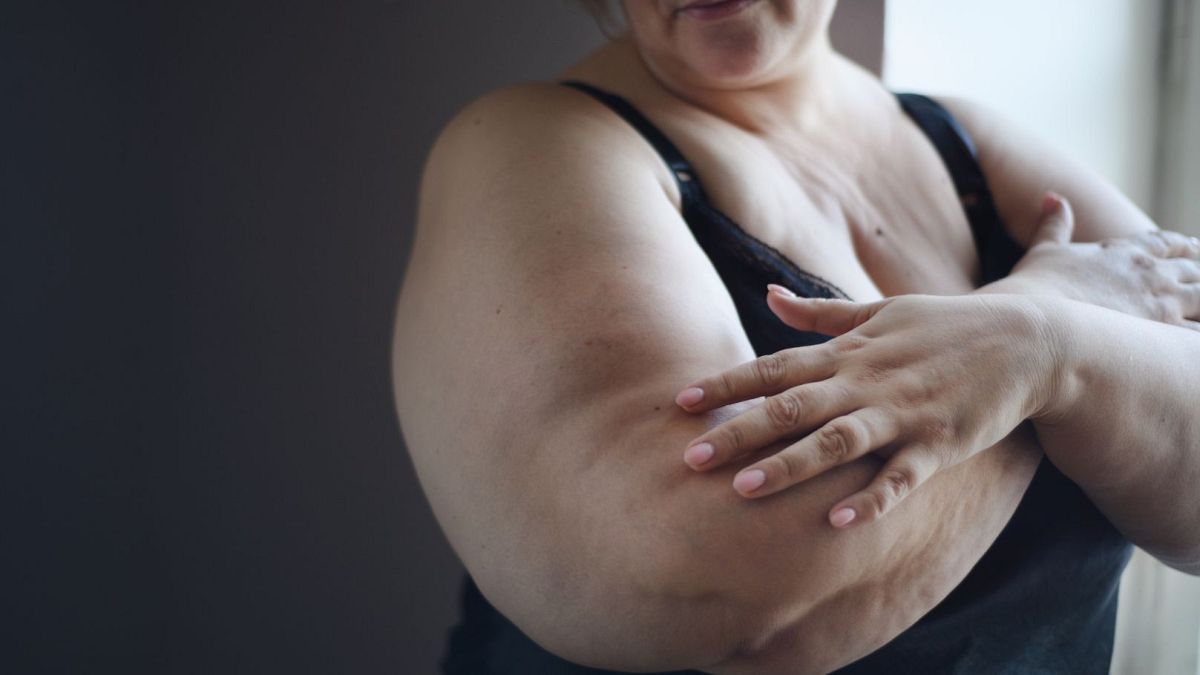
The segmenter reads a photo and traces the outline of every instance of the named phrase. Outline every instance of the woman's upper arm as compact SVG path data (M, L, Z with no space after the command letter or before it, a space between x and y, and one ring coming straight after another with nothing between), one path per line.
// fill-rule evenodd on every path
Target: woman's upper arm
M769 499L745 501L729 485L738 466L698 475L681 462L684 443L751 403L695 417L673 405L674 393L691 381L755 358L728 293L673 205L669 177L648 146L602 108L565 87L531 86L491 94L462 112L439 139L426 168L413 252L399 303L393 356L397 404L404 435L424 489L445 532L484 594L534 640L571 660L594 666L627 669L708 668L717 672L801 672L835 668L876 648L925 613L965 575L1007 522L1030 479L1039 454L1029 438L1016 438L934 479L883 524L835 533L824 518L830 505L874 476L875 460L854 462Z
M1041 197L1048 189L1057 192L1070 200L1076 219L1073 241L1092 242L1111 237L1123 237L1158 229L1155 223L1112 184L1092 169L1070 158L1033 134L1006 120L1002 116L980 104L962 98L938 97L938 101L944 105L970 135L977 149L980 163L1002 220L1013 238L1024 247L1028 245L1040 220Z

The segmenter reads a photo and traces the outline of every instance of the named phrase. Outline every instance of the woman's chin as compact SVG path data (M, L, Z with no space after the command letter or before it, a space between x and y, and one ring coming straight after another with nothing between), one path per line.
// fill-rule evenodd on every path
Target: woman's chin
M767 69L759 54L721 53L708 56L693 69L697 83L711 89L735 89L757 84L765 78Z
M723 88L753 83L762 79L770 65L771 41L759 30L749 27L739 30L732 27L721 27L727 29L710 32L702 36L692 51L694 58L689 59L697 76L715 87Z

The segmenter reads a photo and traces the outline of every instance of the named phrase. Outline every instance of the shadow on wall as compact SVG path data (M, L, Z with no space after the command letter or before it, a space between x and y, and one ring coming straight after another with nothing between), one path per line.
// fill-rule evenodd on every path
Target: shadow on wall
M393 304L407 253L421 163L442 124L468 100L505 83L546 77L603 38L586 15L567 2L302 2L275 9L249 2L230 11L199 4L180 11L163 41L182 46L163 97L172 121L172 222L179 222L177 296L188 300L175 314L177 360L183 364L178 456L156 468L165 479L157 493L170 572L171 616L166 658L180 672L274 672L433 673L455 611L461 568L433 520L402 444L392 403L389 356Z
M541 79L602 38L588 17L567 2L305 2L279 10L248 2L229 13L195 5L175 25L181 75L166 85L166 102L180 126L174 219L182 223L178 285L190 302L178 314L180 355L186 364L179 460L160 467L170 487L155 495L171 517L166 532L174 612L167 656L181 672L274 672L433 673L455 611L461 568L433 520L402 444L392 404L389 355L393 303L407 253L421 163L441 125L471 98L510 81Z

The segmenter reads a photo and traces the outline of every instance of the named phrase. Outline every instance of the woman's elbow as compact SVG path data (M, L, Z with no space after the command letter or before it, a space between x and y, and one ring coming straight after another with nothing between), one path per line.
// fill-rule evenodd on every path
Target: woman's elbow
M741 658L756 645L767 641L755 624L759 623L735 597L704 586L704 575L697 571L701 561L685 560L661 546L650 549L642 547L605 560L561 560L554 564L555 570L517 584L485 574L475 576L481 592L539 646L571 662L588 667L628 672L657 672L693 669L719 673L722 664ZM611 558L623 558L619 564Z
M768 546L754 546L741 534L712 532L700 542L685 524L658 530L660 537L653 545L629 546L621 555L624 565L609 561L574 565L588 572L576 574L572 583L551 585L560 591L542 593L540 607L510 618L544 648L572 662L596 668L630 672L696 670L723 675L763 675L782 672L801 674L829 672L870 651L898 632L898 623L914 619L911 611L898 611L882 586L846 588L846 580L828 570L837 566L836 551L812 541L803 553L789 546L790 555L772 557Z

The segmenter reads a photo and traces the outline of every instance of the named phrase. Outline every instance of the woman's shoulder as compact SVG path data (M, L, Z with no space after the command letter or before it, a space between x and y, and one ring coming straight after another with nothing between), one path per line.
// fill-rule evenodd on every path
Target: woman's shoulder
M635 131L610 110L586 94L556 82L528 82L501 87L485 93L466 104L444 125L430 153L429 162L445 161L454 164L475 164L481 161L497 160L508 163L515 159L539 159L543 163L593 161L614 155L644 159L655 159ZM528 163L518 161L517 169Z
M572 129L574 119L587 111L572 90L556 82L524 82L502 86L481 94L459 109L443 127L439 136L439 142L459 140L465 138L476 140L500 132L541 137L547 132L565 132Z
M497 210L528 215L514 222L533 222L559 194L576 194L576 208L584 207L581 190L594 196L619 194L631 201L666 196L678 210L679 192L667 167L638 132L602 104L583 93L561 84L542 82L507 86L483 94L460 109L444 126L427 156L421 178L417 230L437 221L439 228L453 227L454 222L468 225L485 216L491 222ZM459 215L452 218L436 217L452 212Z

